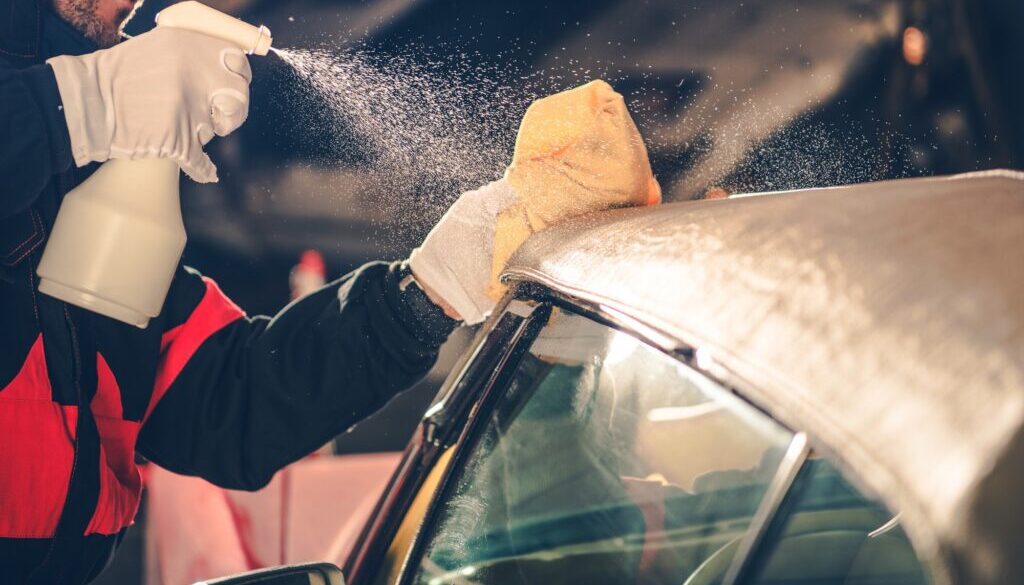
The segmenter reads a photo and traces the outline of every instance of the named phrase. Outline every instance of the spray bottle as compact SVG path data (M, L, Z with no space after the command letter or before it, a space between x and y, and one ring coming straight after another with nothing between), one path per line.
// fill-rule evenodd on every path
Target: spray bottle
M88 179L65 196L38 268L40 292L108 317L143 328L160 313L186 242L179 200L179 169L176 162L166 159L140 159L136 160L112 160L105 163ZM264 26L253 26L193 0L171 5L157 15L157 26L185 29L219 38L234 44L249 54L267 55L272 43L270 31Z

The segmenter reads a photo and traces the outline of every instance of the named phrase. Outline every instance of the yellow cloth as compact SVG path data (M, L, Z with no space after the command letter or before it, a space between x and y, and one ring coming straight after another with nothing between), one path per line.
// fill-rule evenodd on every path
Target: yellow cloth
M512 164L507 169L505 178L517 195L514 203L498 214L494 244L491 279L486 293L496 301L506 292L497 279L512 255L530 235L560 221L592 212L612 208L658 204L661 199L661 190L652 173L645 145L621 97L607 82L596 80L585 85L538 100L529 107L519 128Z

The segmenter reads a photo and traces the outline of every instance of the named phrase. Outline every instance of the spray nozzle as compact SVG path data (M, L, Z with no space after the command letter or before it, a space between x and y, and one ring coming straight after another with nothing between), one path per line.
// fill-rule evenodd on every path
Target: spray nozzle
M234 44L247 53L264 56L268 53L272 45L272 36L268 27L252 25L193 0L175 4L159 12L156 16L157 26L178 28L204 34L221 39Z

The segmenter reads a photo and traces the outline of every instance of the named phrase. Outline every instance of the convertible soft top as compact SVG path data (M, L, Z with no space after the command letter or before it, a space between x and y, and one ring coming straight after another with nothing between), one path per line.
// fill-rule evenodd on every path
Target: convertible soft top
M874 492L895 509L923 558L929 561L939 578L951 583L1024 583L1024 520L1020 510L1024 484L1024 172L992 171L940 178L912 179L630 209L594 215L538 234L521 249L507 270L506 279L536 281L563 293L625 316L654 332L665 349L695 348L709 369L792 428L807 431L817 449L835 457L856 482Z

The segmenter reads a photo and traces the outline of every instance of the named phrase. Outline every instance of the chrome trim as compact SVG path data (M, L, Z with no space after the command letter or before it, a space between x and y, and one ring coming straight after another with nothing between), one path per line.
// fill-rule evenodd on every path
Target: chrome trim
M652 316L639 314L630 308L596 294L569 286L532 269L513 269L503 273L503 281L516 288L516 298L528 298L541 301L544 297L553 298L571 306L577 311L581 310L593 317L638 338L645 343L672 355L726 388L734 389L753 385L716 363L713 371L700 367L694 358L697 349L704 345L700 340L682 339ZM538 286L543 294L531 294L527 289ZM766 412L764 408L755 404L759 410Z
M801 432L795 435L786 452L763 500L757 511L723 580L723 585L737 585L750 569L754 552L760 547L768 529L775 519L783 501L803 467L810 453L810 447L807 435Z
M678 351L682 344L677 340L669 336L665 335L656 329L648 326L641 321L608 305L598 303L602 313L609 316L612 320L643 338L664 351L671 352Z
M638 315L629 307L597 294L565 284L539 271L527 268L514 268L502 273L502 281L511 285L519 283L535 283L551 291L568 297L581 304L600 308L602 313L613 313L617 316L625 317L634 324L641 325L645 333L655 333L655 338L647 338L648 342L668 351L672 351L683 345L690 346L697 346L702 344L684 341L669 332L670 328L651 315Z
M900 526L900 514L897 513L888 521L868 534L868 538L876 538L885 534L895 529Z
M724 388L745 403L779 423L788 430L795 433L798 426L780 417L750 397L743 389L757 386L748 380L736 374L715 360L697 359L700 348L665 332L657 327L650 325L609 303L573 295L543 282L528 280L513 280L512 285L518 285L517 298L529 298L539 302L548 299L554 300L556 306L561 306L603 323L632 336L652 347L660 350ZM535 288L541 290L539 294L528 289ZM587 296L598 299L597 294Z

